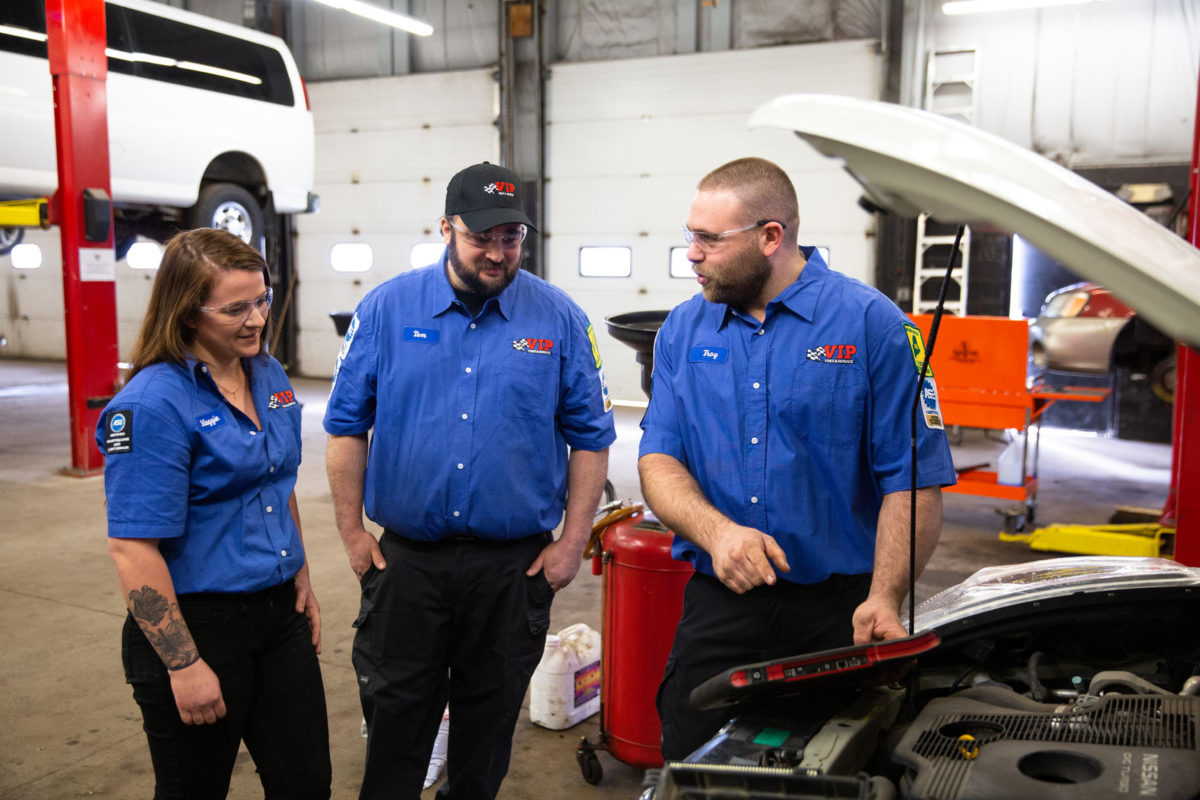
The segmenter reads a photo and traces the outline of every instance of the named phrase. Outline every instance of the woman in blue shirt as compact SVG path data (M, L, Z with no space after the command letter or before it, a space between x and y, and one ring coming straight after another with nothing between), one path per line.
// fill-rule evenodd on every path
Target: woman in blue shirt
M241 740L255 762L267 798L329 798L331 781L327 717L319 663L321 614L310 584L294 490L301 452L299 404L280 364L265 352L265 328L272 297L263 256L235 236L212 228L181 232L167 244L135 348L128 383L105 408L97 428L97 441L104 453L109 546L128 608L121 649L127 680L142 711L156 777L156 798L225 798Z

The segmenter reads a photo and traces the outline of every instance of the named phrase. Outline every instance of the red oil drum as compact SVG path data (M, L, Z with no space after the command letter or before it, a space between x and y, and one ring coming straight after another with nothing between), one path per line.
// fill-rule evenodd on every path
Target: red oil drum
M599 780L600 770L592 749L606 749L617 759L634 767L653 768L664 764L660 750L661 726L654 703L682 608L684 587L694 570L689 563L671 559L672 534L657 521L646 521L641 511L608 527L601 540L603 585L601 728L600 744L581 743L580 765L586 779L593 784Z

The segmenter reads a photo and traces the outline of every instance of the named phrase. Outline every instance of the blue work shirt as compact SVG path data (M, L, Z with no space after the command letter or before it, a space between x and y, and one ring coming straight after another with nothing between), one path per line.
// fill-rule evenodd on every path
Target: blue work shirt
M262 429L225 401L204 364L189 356L184 364L162 362L141 369L109 403L98 419L96 442L106 455L105 482L109 536L116 538L157 538L177 593L211 592L248 593L278 585L296 574L305 562L304 549L289 506L301 458L301 409L283 368L270 355L262 354L248 361L250 390Z
M818 583L833 574L863 574L872 572L876 527L883 494L910 490L910 418L920 372L915 358L920 334L897 307L877 290L829 269L816 249L803 247L808 260L799 278L766 306L764 322L697 295L671 311L656 338L651 401L642 422L640 454L661 453L677 459L689 470L710 502L732 521L771 534L785 551L792 571L778 577L801 584ZM932 380L927 378L924 411L918 418L918 487L955 484L955 475ZM677 536L671 550L677 559L691 561L697 570L713 576L712 558L699 547Z
M446 275L445 255L437 264L406 272L376 287L358 304L339 356L323 426L330 435L357 435L372 431L364 488L364 508L369 519L409 539L438 540L455 535L510 540L554 529L562 518L566 497L568 448L601 451L616 439L600 354L586 314L563 292L522 269L503 293L488 299L474 318L456 297Z

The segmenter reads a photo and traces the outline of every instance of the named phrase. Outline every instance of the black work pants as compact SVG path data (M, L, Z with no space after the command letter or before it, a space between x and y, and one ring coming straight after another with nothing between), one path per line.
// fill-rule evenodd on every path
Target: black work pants
M779 580L774 586L761 585L744 594L738 595L711 576L696 572L685 587L682 615L655 702L662 724L662 756L667 760L683 760L712 737L734 714L729 708L702 710L692 708L689 701L692 690L706 680L739 665L851 645L853 641L852 616L855 609L867 597L871 575L835 576L819 584L801 585Z
M218 677L228 716L210 725L185 725L179 716L166 667L129 614L123 630L122 655L126 677L142 713L156 779L155 800L225 800L240 742L244 741L258 771L266 800L325 800L330 797L331 775L326 704L320 669L306 618L295 611L295 583L290 581L253 594L198 594L178 596L180 609L203 659Z
M446 782L438 792L439 798L486 800L495 796L508 769L513 732L529 682L543 652L553 592L542 572L527 578L525 572L552 538L546 533L511 541L451 540L434 543L416 542L385 531L379 543L388 566L381 572L371 566L362 578L362 599L352 657L359 683L360 698L368 730L366 764L360 800L419 798L438 727L447 699L451 705Z

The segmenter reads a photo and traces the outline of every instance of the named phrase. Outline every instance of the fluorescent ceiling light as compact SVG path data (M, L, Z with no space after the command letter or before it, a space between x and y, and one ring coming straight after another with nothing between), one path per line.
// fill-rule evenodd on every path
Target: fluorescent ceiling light
M956 0L942 4L943 13L950 15L1018 10L1052 6L1075 5L1093 2L1095 0Z
M46 34L6 25L0 25L0 34L3 34L35 41L44 42L48 38Z
M428 24L414 18L396 13L359 0L317 0L319 3L355 14L399 29L420 36L430 36L433 32L433 28Z

